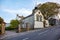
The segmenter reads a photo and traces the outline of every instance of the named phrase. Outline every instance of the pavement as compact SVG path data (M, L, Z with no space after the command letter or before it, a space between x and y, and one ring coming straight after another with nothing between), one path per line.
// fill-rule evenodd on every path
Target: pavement
M6 31L4 35L0 35L0 39L2 39L6 37L16 35L17 33L13 31Z
M56 26L55 26L47 28L37 30L29 31L23 33L19 33L15 35L7 37L6 37L2 40L60 40L60 25Z

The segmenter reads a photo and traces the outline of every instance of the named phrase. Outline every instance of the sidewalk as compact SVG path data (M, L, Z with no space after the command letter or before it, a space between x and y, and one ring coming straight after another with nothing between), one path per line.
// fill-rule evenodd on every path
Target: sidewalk
M12 31L6 31L6 32L4 35L0 35L0 39L2 39L9 36L14 35L18 34L17 33Z

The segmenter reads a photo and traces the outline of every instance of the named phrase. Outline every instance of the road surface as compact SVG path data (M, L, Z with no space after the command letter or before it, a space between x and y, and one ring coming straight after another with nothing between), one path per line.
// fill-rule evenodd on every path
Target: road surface
M34 32L30 32L27 34L19 36L21 35L19 35L15 37L10 38L6 38L3 40L59 40L60 38L60 26L53 26L55 27L51 27L40 30L32 31ZM26 33L27 33L27 32L26 31Z

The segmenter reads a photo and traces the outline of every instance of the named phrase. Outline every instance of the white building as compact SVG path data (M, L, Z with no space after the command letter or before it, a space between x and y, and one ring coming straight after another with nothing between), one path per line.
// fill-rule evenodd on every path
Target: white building
M44 28L44 22L43 24L44 20L44 17L39 9L38 10L36 6L34 10L33 10L32 14L26 17L20 16L17 15L20 21L22 22L21 25L22 28L28 28L26 27L33 28ZM58 24L59 19L60 19L58 15L55 15L50 18L49 19L50 21L51 18L56 19L55 21L53 20L52 19L53 23ZM48 27L49 27L49 22L47 19L46 22L45 26ZM60 13L60 12L59 11L59 13Z
M34 9L32 14L26 17L19 16L21 21L22 21L22 25L21 23L22 28L28 28L26 27L33 28L44 28L44 23L43 25L44 18L40 10L39 10L35 8L36 9ZM22 20L22 18L23 18L23 19Z
M60 20L60 8L56 10L58 10L58 13L57 14L50 17L49 20L50 20L52 24L59 25L60 23L59 24ZM51 21L51 19L52 19L52 20Z

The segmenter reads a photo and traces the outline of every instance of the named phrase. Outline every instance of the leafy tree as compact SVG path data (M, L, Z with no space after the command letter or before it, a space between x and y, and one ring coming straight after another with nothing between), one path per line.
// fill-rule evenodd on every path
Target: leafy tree
M45 20L48 20L48 18L53 16L54 15L58 14L58 9L60 8L57 3L50 2L46 2L48 3L45 3L39 6L38 8L42 13L44 17L44 23L43 21L44 24L44 28L45 26Z
M0 17L0 24L4 21L3 18Z
M39 8L44 16L45 19L47 19L52 16L57 14L58 12L57 8L58 9L59 8L57 4L57 3L48 2L43 4L39 7Z
M19 25L19 21L17 20L11 20L10 24L12 25L9 27L15 28Z

